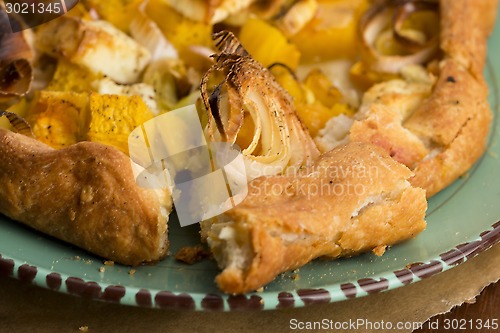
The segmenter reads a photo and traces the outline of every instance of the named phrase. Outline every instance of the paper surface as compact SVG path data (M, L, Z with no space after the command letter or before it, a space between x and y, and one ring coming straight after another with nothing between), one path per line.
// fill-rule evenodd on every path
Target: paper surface
M242 332L290 332L301 323L327 320L337 324L361 319L371 323L390 322L394 325L398 322L423 322L434 315L446 312L456 305L472 299L479 294L484 287L500 279L500 243L495 247L464 263L448 271L417 283L383 293L343 302L286 310L257 312L215 313L178 312L154 309L145 309L93 301L46 290L30 285L25 285L16 280L8 278L0 278L0 332L80 332L80 327L88 327L88 332ZM358 327L358 330L327 330L331 332L376 332L377 330ZM390 332L411 332L413 329L399 329Z

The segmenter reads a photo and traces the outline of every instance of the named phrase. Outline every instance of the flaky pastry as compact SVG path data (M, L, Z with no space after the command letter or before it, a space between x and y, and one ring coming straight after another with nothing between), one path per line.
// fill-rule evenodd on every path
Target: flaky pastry
M144 262L155 262L166 256L168 248L167 227L168 216L172 206L170 194L165 192L142 189L136 183L128 156L111 147L89 142L79 143L64 149L56 150L26 136L0 129L0 154L3 158L0 167L0 212L37 230L80 247L99 256L127 265L137 265Z

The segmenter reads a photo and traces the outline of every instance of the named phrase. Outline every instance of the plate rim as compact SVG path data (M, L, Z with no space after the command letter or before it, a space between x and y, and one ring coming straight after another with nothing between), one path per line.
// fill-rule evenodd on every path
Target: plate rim
M363 297L368 295L395 289L420 281L453 268L488 250L500 242L500 220L490 228L480 233L477 238L458 245L436 257L431 258L424 262L413 263L395 271L388 271L369 278L363 278L356 281L328 284L320 288L310 289L301 289L284 291L254 292L243 295L227 295L220 293L214 293L184 292L176 293L164 290L142 288L94 281L33 265L29 261L7 256L0 253L0 276L19 279L19 281L61 293L113 303L149 308L180 310L211 311L266 310L274 310L282 308L299 308L315 304L331 303Z

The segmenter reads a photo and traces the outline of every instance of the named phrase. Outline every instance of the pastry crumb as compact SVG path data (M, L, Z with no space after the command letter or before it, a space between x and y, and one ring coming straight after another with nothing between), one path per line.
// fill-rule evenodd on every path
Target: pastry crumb
M264 291L264 287L261 287L257 289L256 292L258 293L262 293Z
M104 273L105 272L105 268L106 267L102 266L99 268L99 272Z
M89 331L89 327L87 326L81 326L80 328L79 326L79 331L83 332L87 332Z
M105 262L104 260L104 265L107 266L114 266L115 263L113 262L115 261L107 260Z
M201 245L194 246L189 246L183 247L176 252L175 259L177 260L191 265L196 263L206 258L210 257L210 252Z
M128 273L129 275L133 276L136 272L138 270L134 269L130 269Z
M299 274L294 273L294 274L291 275L291 279L295 281L299 280L300 278Z
M375 247L372 251L375 255L380 257L381 256L384 254L387 248L387 246L385 245L382 245Z

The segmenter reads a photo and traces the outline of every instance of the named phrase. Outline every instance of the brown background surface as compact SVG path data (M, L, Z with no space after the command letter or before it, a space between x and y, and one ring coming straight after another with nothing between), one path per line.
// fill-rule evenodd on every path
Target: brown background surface
M290 320L294 318L300 321L319 321L326 319L340 322L362 318L372 322L384 320L393 323L410 321L423 322L434 315L448 311L456 305L472 299L481 292L484 286L500 279L500 244L453 269L417 283L405 287L379 294L338 303L314 306L298 309L259 312L215 313L180 312L130 307L89 300L45 290L35 286L23 284L11 278L0 278L0 332L79 332L79 327L88 326L88 332L263 332L291 332ZM456 309L450 314L432 319L440 318L441 324L438 330L423 329L417 332L445 332L442 322L445 318L482 319L500 319L499 284L488 287L479 299L480 303L466 305ZM480 331L468 329L454 332L469 332ZM483 330L480 332L500 332L500 330ZM355 332L369 332L369 330L361 328ZM394 330L390 332L408 332L412 330Z
M480 329L476 326L474 324L481 322L486 324L489 319L489 324L493 324L492 319L498 319L497 322L500 322L500 282L498 282L489 286L477 297L476 302L471 304L466 303L461 306L454 308L451 312L436 316L430 319L425 328L417 330L413 333L422 333L433 332L437 333L452 332L457 332L457 330L452 328L453 325L458 325L457 328L464 327L463 332L500 332L500 329L494 329L493 327ZM429 322L435 322L438 321L442 323L439 330L433 330L429 328ZM445 320L451 328L445 330ZM473 322L473 330L468 326Z

